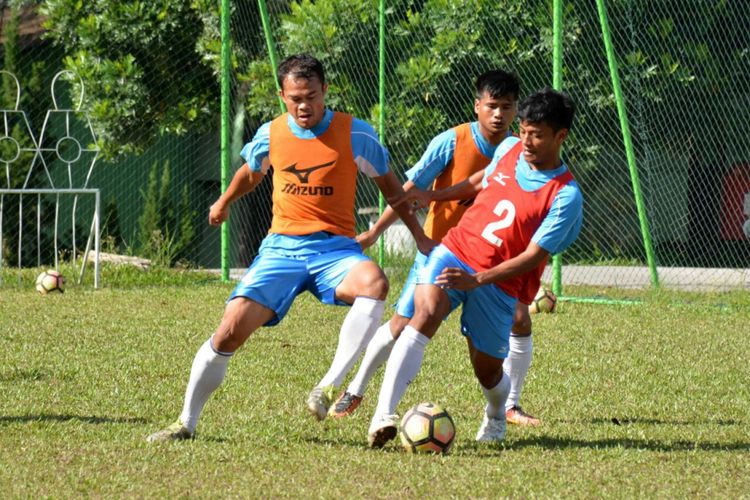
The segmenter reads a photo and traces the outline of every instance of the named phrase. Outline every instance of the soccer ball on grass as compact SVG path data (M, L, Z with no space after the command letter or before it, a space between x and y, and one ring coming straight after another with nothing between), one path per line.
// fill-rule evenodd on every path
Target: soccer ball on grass
M40 294L45 295L55 292L64 292L65 279L62 274L54 270L43 271L36 279L36 289Z
M557 298L552 291L544 287L541 287L529 307L529 313L538 313L542 312L547 313L553 313L556 307Z
M399 434L402 444L406 451L413 453L447 453L452 446L455 436L455 426L451 417L445 409L435 403L420 403L407 411L402 420L399 429Z

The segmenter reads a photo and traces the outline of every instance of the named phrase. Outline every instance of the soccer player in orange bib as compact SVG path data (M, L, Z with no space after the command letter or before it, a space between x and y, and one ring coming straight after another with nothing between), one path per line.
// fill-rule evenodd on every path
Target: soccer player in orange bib
M230 358L257 328L278 324L287 313L296 296L305 291L312 292L322 303L351 306L340 330L338 346L331 368L307 398L307 410L320 420L326 417L334 392L380 324L389 284L382 270L364 254L355 239L355 221L354 214L356 183L359 172L371 177L390 204L404 195L400 182L388 167L388 154L370 125L347 114L332 111L324 106L327 86L322 65L317 59L305 54L288 57L278 67L280 94L289 111L261 126L252 141L244 147L241 153L246 162L236 173L228 188L209 209L209 224L220 225L228 218L231 204L257 186L269 169L273 169L273 218L269 233L262 243L258 255L228 299L223 318L215 333L200 347L193 362L181 415L175 423L148 437L149 441L192 439L202 410L209 397L223 381ZM434 244L424 233L406 204L395 208L414 235L421 252L429 252Z
M576 239L582 224L582 195L569 170L560 157L560 149L569 132L574 114L574 102L565 94L546 88L529 96L519 106L520 138L509 137L498 146L492 163L463 182L442 190L425 192L414 188L407 193L407 200L416 200L423 207L434 201L474 198L474 203L431 253L418 277L414 295L414 313L393 347L388 360L376 410L369 427L368 440L370 447L380 448L397 434L398 419L395 410L408 386L418 374L427 345L446 316L462 304L461 327L468 344L469 356L487 403L475 440L483 442L498 442L504 440L506 425L506 403L510 389L509 376L503 372L503 362L509 352L509 341L515 308L519 298L527 299L537 291L548 254L562 251Z

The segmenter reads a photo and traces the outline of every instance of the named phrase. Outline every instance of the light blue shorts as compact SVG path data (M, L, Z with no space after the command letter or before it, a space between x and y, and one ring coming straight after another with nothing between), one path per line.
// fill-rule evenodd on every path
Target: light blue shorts
M489 284L467 291L452 289L445 289L451 304L451 312L462 304L461 326L463 335L469 338L476 349L495 358L506 358L509 351L509 338L517 299L508 295L495 285ZM447 267L461 268L470 273L474 273L473 269L466 265L447 248L441 244L432 251L417 279L417 284L434 284L436 277Z
M427 256L417 251L413 264L407 277L399 298L396 304L396 313L401 316L408 318L413 317L414 311L414 293L417 282L417 279L427 260Z
M360 246L352 239L351 244L342 248L341 237L333 237L337 239L331 251L321 251L313 254L293 255L288 252L262 246L259 253L241 280L230 295L228 302L237 297L246 297L274 311L277 315L263 326L272 326L278 324L288 312L296 296L305 291L309 291L324 304L349 305L335 298L335 289L343 280L351 269L358 263L370 259L363 254ZM317 241L317 246L322 250L321 244Z

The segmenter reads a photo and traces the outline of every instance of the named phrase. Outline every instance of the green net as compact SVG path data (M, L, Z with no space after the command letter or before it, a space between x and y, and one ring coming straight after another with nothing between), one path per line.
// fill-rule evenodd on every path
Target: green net
M684 288L746 287L750 247L747 232L750 217L748 175L748 141L740 130L747 107L742 105L747 95L748 35L743 28L749 13L732 2L605 2L633 146L633 163L639 176L645 210L644 223L640 222L602 34L602 23L595 1L564 2L562 82L578 104L578 116L564 154L585 194L585 225L576 243L563 256L563 283L643 288L652 284L643 233L649 231L660 284ZM552 83L552 3L475 1L386 2L385 73L386 104L383 137L391 153L394 169L401 174L417 160L432 137L447 128L472 119L472 80L480 72L493 67L509 68L521 77L524 93ZM281 56L304 50L320 56L330 71L332 106L377 123L380 111L377 100L377 2L336 1L269 3L273 43ZM254 32L256 3L236 3L235 22ZM388 250L413 248L404 232L393 230L385 235ZM265 98L268 119L276 111L267 86L246 105L257 110ZM366 206L377 206L373 190L360 200ZM251 67L268 64L261 53Z
M617 59L643 197L660 282L666 287L697 288L746 287L750 244L747 221L750 217L750 173L746 164L750 142L740 128L747 117L748 73L748 12L735 2L607 1L608 22ZM564 84L581 108L567 156L586 196L586 223L579 241L565 254L566 263L617 266L598 269L567 267L568 282L605 283L620 287L639 286L648 280L643 268L646 257L618 118L603 50L600 20L591 1L567 2Z
M22 87L20 109L25 111L36 139L40 134L46 112L54 108L50 95L51 80L62 68L76 72L86 91L82 111L90 118L100 151L87 186L101 189L105 250L152 259L159 264L211 268L221 266L220 232L206 223L207 209L220 193L220 57L219 8L215 2L163 0L140 2L49 0L40 2L9 2L3 11L2 34L3 68L15 74ZM381 133L399 177L416 162L432 138L445 129L473 119L472 81L480 72L497 67L516 72L522 80L522 96L553 81L553 2L466 0L384 1L384 79L379 73L379 3L371 0L266 1L270 31L266 40L258 0L231 1L230 177L242 163L239 152L261 124L280 113L268 41L280 57L309 51L324 62L329 82L328 105L370 122ZM632 165L638 173L646 222L660 283L668 288L747 288L750 256L750 141L744 131L750 107L748 10L739 2L712 0L680 1L610 0L605 2L633 147ZM643 223L639 217L596 0L563 1L562 86L577 101L578 115L563 154L585 195L585 223L579 239L563 254L562 284L587 284L605 287L647 287L651 283ZM270 178L234 206L230 221L229 268L243 269L251 262L271 222ZM52 233L53 213L30 206L22 218L8 196L2 212L3 266L15 267L18 234ZM0 166L11 172L0 187L20 188L34 156L33 140L20 138L18 144L30 146L11 163L13 144L0 139ZM375 184L362 176L357 201L358 229L366 229L379 205ZM385 235L384 265L391 267L414 248L403 228L397 225ZM79 169L68 175L66 162L51 158L49 167L53 181L63 187L84 182ZM30 240L20 262L25 267L51 260L50 241L41 242L43 259ZM60 247L71 255L73 221L60 221ZM63 105L70 106L82 89L75 78L65 82ZM9 78L2 76L4 109L12 109L14 94ZM90 214L82 198L77 233L85 235ZM57 144L66 129L60 125L48 128L48 139ZM17 117L10 117L5 137L20 129ZM32 180L41 186L46 176L34 174ZM385 99L381 108L379 89L382 82Z

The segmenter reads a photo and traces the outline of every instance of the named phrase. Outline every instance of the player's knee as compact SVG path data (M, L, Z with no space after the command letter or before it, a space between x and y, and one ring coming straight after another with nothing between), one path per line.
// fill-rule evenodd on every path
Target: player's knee
M245 297L236 297L230 301L225 310L224 315L212 338L212 344L215 349L222 352L233 352L240 348L255 329L271 320L275 312Z
M385 275L381 274L379 278L373 285L373 289L372 294L381 300L385 300L388 294L389 290L389 283Z
M423 309L415 312L414 316L411 319L408 324L422 334L429 338L432 338L438 329L442 321L442 317L431 309Z
M518 336L525 336L531 334L532 324L531 318L527 306L519 304L516 308L513 318L512 333Z
M530 317L515 317L512 327L512 333L515 335L525 336L531 334L532 324Z
M439 303L425 301L418 304L415 310L412 320L415 320L420 323L428 323L437 321L439 322L442 318L439 313Z
M389 290L389 283L386 276L379 269L375 272L374 270L362 275L359 288L358 295L362 295L376 299L383 300L387 297Z
M389 323L391 334L394 339L397 339L403 331L405 327L409 324L411 318L404 317L399 315L394 315L391 319Z
M237 334L234 329L228 328L223 325L217 329L211 339L212 347L217 351L224 353L233 353L241 347L247 336Z
M496 386L500 381L503 375L503 360L488 356L479 351L475 351L472 356L472 364L475 375L477 379L483 387L489 389Z
M475 367L474 368L475 375L480 384L486 389L490 389L496 386L500 381L503 375L502 365L499 369L494 367Z
M357 297L367 297L379 300L385 300L389 290L389 284L387 278L381 269L377 265L369 261L360 263L351 269L343 281L336 289L336 295L337 299L342 300L348 303L352 303Z

